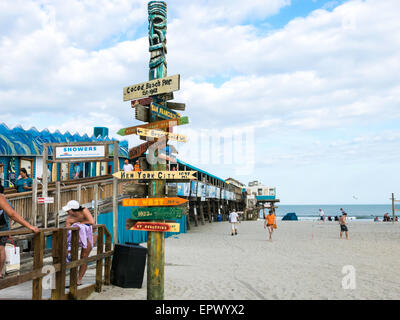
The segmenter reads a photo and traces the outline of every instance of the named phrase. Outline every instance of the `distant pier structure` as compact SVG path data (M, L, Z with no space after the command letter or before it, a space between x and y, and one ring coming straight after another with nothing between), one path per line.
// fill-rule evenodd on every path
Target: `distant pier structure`
M247 194L246 203L247 207L250 208L256 209L257 213L257 218L261 208L263 211L263 215L265 218L266 210L272 209L275 213L276 205L280 200L276 198L276 187L267 186L263 185L260 181L251 181L245 189Z

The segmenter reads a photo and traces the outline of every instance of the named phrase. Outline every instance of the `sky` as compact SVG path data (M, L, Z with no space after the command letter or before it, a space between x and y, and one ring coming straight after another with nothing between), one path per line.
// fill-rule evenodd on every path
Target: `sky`
M222 178L232 177L244 183L255 180L276 188L277 196L283 204L389 204L392 191L399 196L400 164L400 21L400 2L396 0L336 0L254 0L250 2L235 0L169 0L168 5L167 55L168 75L180 74L180 90L174 93L174 101L187 104L182 115L189 116L190 124L173 130L188 136L188 142L177 144L178 158ZM62 1L40 0L0 0L0 121L10 127L37 128L92 135L94 126L108 126L112 138L129 141L130 148L142 142L135 136L120 137L116 133L119 129L140 124L135 118L129 102L123 102L122 91L124 87L148 80L149 57L147 1L137 0L76 0Z

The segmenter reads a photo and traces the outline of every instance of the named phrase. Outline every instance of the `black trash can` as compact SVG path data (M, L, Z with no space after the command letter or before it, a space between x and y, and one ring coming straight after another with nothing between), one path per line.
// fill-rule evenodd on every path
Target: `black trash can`
M111 274L111 284L124 288L141 288L142 286L147 253L147 248L141 246L137 244L125 243L127 244L116 244L115 247L112 261Z

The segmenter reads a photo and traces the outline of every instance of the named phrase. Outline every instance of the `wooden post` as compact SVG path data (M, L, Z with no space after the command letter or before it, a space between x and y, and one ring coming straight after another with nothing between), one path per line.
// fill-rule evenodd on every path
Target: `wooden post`
M32 185L32 202L31 223L35 226L36 226L37 220L37 181L38 180L34 179Z
M76 300L78 299L78 291L77 287L78 277L78 267L75 267L70 269L70 285L69 294L71 299ZM73 230L71 236L71 262L78 260L79 256L79 230Z
M186 204L188 204L188 209L187 220L186 224L187 226L187 230L190 230L190 218L191 210L193 210L192 206L190 206L190 201Z
M42 195L43 197L47 197L48 187L48 167L47 163L48 159L48 144L43 144L43 164L42 183ZM42 221L44 228L47 228L47 217L48 205L44 203L44 215Z
M57 181L56 184L56 199L55 208L56 212L55 213L55 227L58 228L59 228L59 212L61 209L61 185L60 181Z
M167 5L164 1L152 1L148 3L149 27L149 39L151 56L149 66L149 80L159 79L167 76L166 51L166 43ZM164 283L165 251L165 240L163 232L148 232L147 246L148 250L147 269L147 300L164 300ZM149 197L165 197L165 180L151 180L149 183ZM166 164L161 164L157 162L156 164L150 164L150 171L158 171L166 171ZM165 101L163 102L162 96L154 96L153 100L165 107L166 105ZM149 115L149 123L156 121L156 117ZM152 28L156 22L159 29ZM163 38L160 38L159 33L164 32ZM158 63L161 59L164 62ZM162 131L168 131L163 128Z
M96 282L95 291L97 292L101 292L102 288L103 278L102 280L103 274L103 259L101 259L96 261ZM102 226L98 228L97 249L97 253L98 255L103 253L104 241L104 227Z
M77 200L79 203L80 205L81 203L81 199L82 185L80 184L78 184L77 189Z
M207 205L208 216L209 222L210 223L212 223L211 214L210 202L208 201L206 201Z
M392 193L392 211L393 223L394 225L395 219L395 202L394 193Z
M95 224L97 224L98 214L98 184L95 184L94 187L94 216Z
M111 281L111 257L107 257L106 259L105 257L105 267L104 284L106 285L110 285ZM112 245L111 236L109 232L107 231L105 235L105 248L106 252L111 251Z
M118 240L118 197L117 199L118 193L118 179L114 177L113 180L113 198L112 202L113 206L113 240L114 248ZM118 141L114 141L114 146L113 165L113 169L114 173L118 171L118 167L119 167L118 163L119 147L119 143Z
M34 249L33 271L34 270L35 271L39 269L42 269L43 265L43 251L42 249L44 245L44 234L43 232L39 232L34 235L33 245ZM41 300L42 298L42 278L38 278L34 280L33 279L32 288L32 300Z
M193 207L193 214L195 225L196 228L198 225L198 216L199 214L198 205L196 202Z
M67 249L66 240L67 230L63 229L59 229L58 231L53 232L53 264L60 264L60 271L56 273L56 288L52 289L51 298L53 300L65 300L65 290L66 268L66 253Z
M202 226L203 225L205 225L205 221L204 212L203 203L200 202L199 205L200 217Z

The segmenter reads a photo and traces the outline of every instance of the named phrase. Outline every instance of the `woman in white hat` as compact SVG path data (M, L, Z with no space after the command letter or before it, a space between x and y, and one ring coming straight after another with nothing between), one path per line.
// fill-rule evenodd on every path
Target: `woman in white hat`
M80 206L79 202L75 200L70 200L62 209L68 213L68 216L66 222L66 227L80 227L79 238L79 244L82 248L81 253L81 259L87 258L89 255L93 247L93 232L92 227L94 224L94 220L90 212L87 208ZM80 285L82 284L82 279L87 269L88 264L85 264L80 267L78 275L78 279L77 284ZM70 240L70 231L68 237Z

